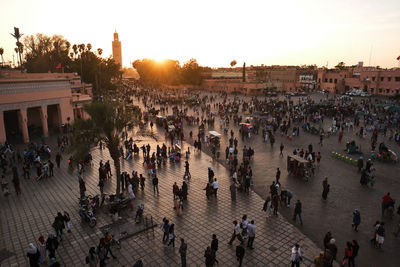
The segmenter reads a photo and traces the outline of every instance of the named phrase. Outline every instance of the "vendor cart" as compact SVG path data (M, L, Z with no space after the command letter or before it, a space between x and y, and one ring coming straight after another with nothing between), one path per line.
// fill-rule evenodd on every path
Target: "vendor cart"
M287 160L287 169L289 174L294 176L304 178L307 182L310 177L311 173L311 163L301 157L300 157L296 155L288 155Z
M221 134L215 131L209 131L209 133L210 143L214 145L215 147L219 147L220 145L220 140Z

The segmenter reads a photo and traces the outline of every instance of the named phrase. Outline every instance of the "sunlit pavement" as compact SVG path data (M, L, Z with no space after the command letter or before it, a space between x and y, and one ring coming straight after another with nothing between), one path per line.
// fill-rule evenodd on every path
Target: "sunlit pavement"
M363 187L359 183L360 175L354 166L332 157L330 152L334 151L343 154L346 142L355 140L357 145L361 145L365 160L370 156L370 133L364 140L356 136L358 128L353 131L345 131L342 143L338 144L338 135L334 135L324 139L322 148L319 144L319 136L305 133L301 130L300 136L290 141L278 134L273 149L269 143L262 142L261 131L259 135L253 135L251 139L247 139L243 142L236 126L231 122L228 129L234 129L235 135L239 142L238 150L239 162L241 161L243 145L250 146L256 151L252 164L254 185L253 190L260 196L265 199L269 191L270 184L275 180L276 168L279 167L281 171L281 177L280 181L284 188L290 189L294 194L292 201L301 200L303 205L303 227L292 221L294 205L289 208L281 208L280 213L320 247L323 248L323 238L327 231L332 231L338 247L338 260L342 260L346 242L355 239L359 242L360 248L359 254L356 260L361 266L400 266L397 254L400 248L400 238L396 238L393 234L399 220L399 215L392 218L381 217L381 197L389 191L396 201L396 208L400 200L400 175L400 163L394 164L374 161L377 182L373 188ZM292 154L293 150L297 148L307 149L310 142L313 146L313 150L321 153L322 157L321 164L316 170L316 174L308 183L302 179L287 175L287 154ZM377 219L385 222L386 234L384 247L382 251L374 249L369 241L372 237L372 226ZM217 117L214 126L210 127L206 126L206 133L210 130L215 130L222 134L219 163L225 164L225 149L229 142L230 135L224 135L223 130L219 125L219 117ZM361 224L357 233L351 229L352 213L356 207L361 211ZM325 176L329 177L330 189L327 201L322 201L322 181ZM378 143L384 142L400 156L400 146L379 134ZM193 136L197 136L197 126L185 126L185 139L193 145L194 139L189 139L189 131L193 130ZM279 157L279 148L281 141L285 147L283 157ZM325 130L331 123L331 119L327 117L324 121ZM319 94L314 94L313 99L319 99L323 97ZM203 146L203 150L211 156L211 151ZM358 159L359 155L352 155L352 159ZM295 104L298 98L294 98ZM188 113L192 113L191 108Z
M176 227L176 248L163 246L161 230L157 227L152 231L144 232L122 241L122 249L112 249L117 259L107 260L108 266L132 266L137 259L142 259L145 266L178 266L180 262L179 248L180 238L184 238L188 245L187 260L189 266L204 266L204 252L206 247L210 245L212 233L217 234L220 244L217 256L220 266L236 265L235 248L239 241L236 240L232 247L227 244L232 234L232 220L239 219L246 213L251 221L254 218L257 232L253 250L247 249L244 261L244 266L287 266L290 262L291 247L297 242L302 246L304 265L311 266L314 258L321 251L315 244L284 218L280 216L266 219L265 213L261 211L264 201L256 194L251 191L249 196L238 193L236 202L231 202L229 188L230 182L226 168L203 153L195 153L192 146L189 160L192 177L189 183L189 194L181 217L177 217L173 208L172 193L172 186L175 181L181 186L184 169L184 161L177 163L168 163L158 171L160 195L154 195L151 181L147 178L144 192L139 191L136 195L135 207L143 202L145 206L144 216L151 215L155 223L160 224L163 217L167 217ZM29 243L37 243L38 237L42 234L46 236L48 232L53 232L51 225L58 211L68 211L72 219L72 233L65 233L56 254L58 261L64 266L85 266L85 260L89 247L97 245L102 234L99 228L112 222L105 208L96 214L98 222L96 227L92 229L85 223L81 223L78 213L78 205L79 189L76 171L72 174L67 171L67 155L63 155L62 166L54 171L55 177L39 181L21 179L22 195L16 196L12 188L10 197L0 197L2 205L0 212L1 228L1 247L15 254L2 261L3 266L27 266L28 262L26 255ZM94 167L85 169L84 178L89 195L98 195L98 168L100 160L109 160L108 151L93 149ZM204 189L207 179L207 169L212 166L220 183L218 195L218 199L207 200ZM129 161L123 160L121 169L131 173L134 169L147 176L147 171L143 168L141 155L140 158ZM145 137L135 136L134 140L140 145L149 143L152 147L151 152L155 151L156 142ZM111 182L106 182L105 193L113 193L115 186L115 173ZM126 211L122 216L133 224L135 212ZM160 136L159 145L166 141ZM188 149L185 143L183 149ZM30 170L34 177L34 170Z

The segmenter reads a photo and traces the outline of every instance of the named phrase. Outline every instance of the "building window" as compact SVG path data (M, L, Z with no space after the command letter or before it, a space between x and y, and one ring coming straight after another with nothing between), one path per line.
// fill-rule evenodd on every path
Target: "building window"
M379 93L382 93L382 88L379 88Z
M400 90L398 89L396 89L396 94L400 94L399 93Z
M400 76L396 76L398 77L395 77L395 80L396 82L400 82Z
M337 83L337 79L335 77L334 82L336 85Z
M330 78L329 81L329 83L332 83L332 78Z
M321 79L319 77L318 82L319 83L321 83Z
M386 89L386 92L387 94L391 92L390 91L389 89Z
M379 80L384 81L384 77L380 77L382 78Z
M328 81L327 77L326 79L325 77L325 83L329 82Z
M373 93L374 92L374 88L370 88L370 92Z
M375 81L375 77L372 77L372 81Z
M389 83L391 81L391 77L390 77L387 78Z

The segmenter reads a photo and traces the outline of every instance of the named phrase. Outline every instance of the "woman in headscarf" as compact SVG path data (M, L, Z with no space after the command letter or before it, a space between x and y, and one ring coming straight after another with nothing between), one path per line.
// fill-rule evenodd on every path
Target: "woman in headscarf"
M27 256L29 259L30 267L39 267L39 260L40 254L37 248L31 243L29 245L28 253L27 251Z
M40 254L40 261L42 264L46 261L47 257L46 242L43 235L40 235L39 239L38 240L38 247Z

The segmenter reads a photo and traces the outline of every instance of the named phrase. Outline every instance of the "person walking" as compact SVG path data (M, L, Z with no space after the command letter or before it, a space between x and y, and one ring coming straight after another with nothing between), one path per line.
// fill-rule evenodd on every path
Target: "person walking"
M299 244L296 243L294 247L292 248L291 253L291 267L299 267L300 265L300 261L302 260L301 251Z
M353 252L351 257L349 259L349 266L352 265L354 267L355 267L355 259L358 254L359 248L359 246L356 240L353 240L351 244Z
M298 216L300 221L301 226L303 224L302 219L302 202L301 204L300 200L297 200L295 207L294 213L293 220L296 221L296 217Z
M14 186L15 191L18 197L19 194L21 194L20 182L19 180L18 173L16 172L14 172L14 167L16 171L16 167L14 165L13 172L13 177L12 182Z
M244 242L242 236L241 237L240 225L237 220L234 220L233 223L233 233L231 238L229 242L228 243L229 245L233 245L232 244L236 237L242 244Z
M49 252L49 258L51 259L55 258L55 252L58 247L59 243L57 239L53 234L49 233L46 242L46 248Z
M276 175L276 184L280 184L279 180L280 178L281 172L279 168L277 168Z
M215 177L213 184L212 182L212 184L213 192L215 197L217 197L217 194L219 183Z
M163 233L163 242L164 242L168 241L169 227L170 227L169 223L169 219L168 221L164 216L163 221L161 226Z
M156 174L154 174L154 176L152 180L153 188L154 195L156 192L157 190L157 195L159 195L158 182L159 182Z
M218 250L218 240L215 233L214 235L213 233L212 237L211 246L211 251L213 255L214 261L218 264L219 264L218 260L216 258L216 253Z
M29 259L29 261L30 267L39 267L40 265L39 266L40 253L36 247L31 243L29 245L28 253L27 251L27 256Z
M280 145L280 157L283 157L283 152L284 146L282 142Z
M56 160L55 158L56 162L57 168L60 168L60 163L62 158L60 153L58 152L56 156Z
M114 260L115 259L117 258L117 257L113 255L111 248L112 239L113 239L111 235L107 232L106 232L104 236L104 244L106 251L106 255L105 255L107 259L108 253L110 253L110 254Z
M346 261L348 261L348 266L351 267L351 263L350 260L353 254L353 250L352 246L350 242L347 242L346 245L344 255L344 257L342 261L341 266L345 266Z
M54 229L56 233L57 239L58 237L61 242L62 240L62 231L65 227L64 223L64 219L63 215L59 212L58 212L56 217L55 218L53 223L52 226Z
M361 217L360 213L358 209L355 209L353 213L352 226L357 233L358 231L358 227L361 221Z
M169 228L169 241L168 246L172 244L172 245L175 249L175 237L174 228L174 224L171 224Z
M65 223L65 224L67 228L67 232L70 233L71 233L71 221L69 213L66 211L64 211L64 215L63 216Z
M267 218L271 215L272 211L272 207L271 209L272 203L271 198L272 197L268 196L264 203L262 211L265 211L267 215Z
M330 184L328 184L328 178L326 177L323 182L323 188L322 197L325 201L327 198L327 196L330 190Z
M38 240L38 247L40 254L40 259L41 264L44 264L46 261L47 257L46 242L43 235L40 235L39 239Z
M81 175L79 173L79 185L80 193L80 197L82 200L85 196L86 188L85 183Z
M127 191L129 193L127 194L129 201L130 199L129 204L131 212L133 209L133 200L135 199L135 195L133 191L133 187L131 183L129 183Z
M97 267L99 261L98 256L95 250L95 247L91 247L89 250L89 253L85 260L87 265L88 263L89 265L89 267Z
M377 227L376 236L376 248L377 248L381 249L384 242L385 236L384 222L381 222L378 228Z
M238 244L240 245L236 246L236 253L237 261L239 261L239 267L243 266L242 265L243 259L245 254L245 250L242 245L243 244Z
M211 249L210 246L208 246L205 251L204 255L205 259L205 263L206 267L213 267L214 265L215 259Z
M336 260L337 252L338 251L337 247L335 243L335 239L333 238L331 238L328 245L327 246L326 251L329 251L330 256L331 254L332 261L335 260Z
M99 263L100 267L105 267L106 265L105 260L107 259L106 255L107 251L106 251L104 238L101 238L97 247L96 251L97 257L98 255Z
M255 225L254 224L254 220L251 220L250 225L249 223L247 227L248 229L248 240L247 247L251 249L254 249L253 245L255 237L256 231Z
M179 250L179 251L181 258L181 263L182 267L186 267L186 258L187 248L187 244L185 243L183 238L181 238L181 244Z
M231 199L232 201L236 201L236 193L237 189L235 183L236 182L232 182L229 188L230 189Z

